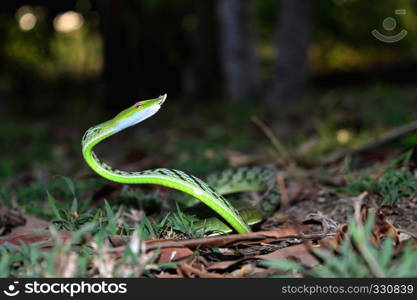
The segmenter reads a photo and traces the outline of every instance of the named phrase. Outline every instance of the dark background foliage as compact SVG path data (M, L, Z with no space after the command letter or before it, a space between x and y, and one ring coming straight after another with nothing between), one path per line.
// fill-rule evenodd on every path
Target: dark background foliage
M289 105L302 97L311 96L311 88L381 82L396 83L415 83L417 43L414 37L416 3L412 1L384 1L322 0L318 1L236 0L201 1L195 0L135 0L21 1L1 2L0 92L3 110L11 108L15 111L34 114L53 111L57 103L85 106L93 97L99 107L122 108L136 99L150 98L165 92L183 101L199 102L222 98L238 101L244 99L260 105L267 104L275 108ZM408 31L407 37L396 43L383 43L371 35L373 28L387 35L395 35L403 29ZM68 11L77 11L76 19L60 19L75 27L66 32L54 26L54 21ZM390 32L383 28L383 20L391 16L397 21L396 28ZM406 10L405 15L395 15L396 8ZM77 22L83 22L77 30Z
M290 149L318 135L321 142L306 153L318 156L335 147L355 146L394 126L399 126L414 119L417 45L416 32L416 5L415 1L295 0L125 0L101 0L53 1L20 0L0 2L0 150L3 158L0 169L3 175L39 169L40 162L51 162L58 152L57 161L83 161L79 155L79 139L86 128L110 117L138 100L156 97L166 92L169 97L163 112L139 129L140 137L131 137L131 142L143 148L132 157L141 157L157 149L170 151L170 143L182 152L191 149L200 157L207 148L214 148L216 154L223 157L220 147L252 152L259 150L259 141L265 139L251 120L251 116L258 115L266 121ZM387 37L394 36L406 30L408 35L393 43L382 42L371 34L374 29ZM406 148L414 145L416 139L412 134L405 142ZM54 171L73 174L59 165ZM204 140L204 145L195 145L197 139ZM200 162L191 155L192 165Z

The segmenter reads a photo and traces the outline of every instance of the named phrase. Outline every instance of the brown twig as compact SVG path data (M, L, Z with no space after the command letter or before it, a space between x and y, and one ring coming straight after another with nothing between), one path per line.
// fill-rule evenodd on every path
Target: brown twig
M319 162L323 165L326 165L338 162L345 157L359 154L363 152L367 151L395 141L405 136L417 131L417 120L398 128L396 128L376 139L371 141L356 149L349 149L331 154Z
M176 247L186 247L191 249L217 247L225 246L242 241L258 241L266 239L277 241L292 239L319 239L332 234L325 233L315 234L305 234L301 232L297 234L291 234L283 235L278 231L274 230L272 231L255 232L246 234L234 234L223 236L219 236L181 240L169 240L147 241L146 244L146 250L151 251L156 249Z
M224 278L231 277L230 275L226 275L218 274L210 272L204 270L200 270L191 266L187 264L182 263L177 267L187 275L187 277L192 277L189 275L194 274L202 278Z
M273 146L274 148L280 163L282 163L284 167L288 170L293 170L297 168L297 163L285 147L279 140L270 128L261 120L255 116L254 117L253 115L252 120L262 131L269 140Z
M281 206L285 208L290 206L290 202L288 194L285 183L284 176L282 172L277 172L276 178L277 182L281 195Z
M369 267L374 276L379 278L387 276L383 271L364 241L359 241L356 245L359 252ZM356 223L360 230L364 230L363 227L364 226L362 218L362 213L361 209L363 200L367 197L367 192L364 192L354 199L354 214Z
M146 247L145 248L147 252L153 251L158 249L171 248L179 248L200 249L227 246L238 242L247 241L261 241L266 239L270 240L269 242L286 240L291 239L301 239L305 240L309 239L314 240L320 239L324 237L334 235L326 232L315 234L305 234L301 231L304 228L290 229L286 229L266 231L255 232L244 234L233 234L221 236L215 236L191 239L177 240L148 240L144 242ZM125 245L109 249L110 252L121 253L125 246ZM299 233L290 233L295 231Z
M283 145L278 139L270 128L261 120L255 116L254 117L253 115L252 120L263 132L270 141L271 143L274 147L278 155L282 156L284 159L288 159L289 155L288 151L286 149Z

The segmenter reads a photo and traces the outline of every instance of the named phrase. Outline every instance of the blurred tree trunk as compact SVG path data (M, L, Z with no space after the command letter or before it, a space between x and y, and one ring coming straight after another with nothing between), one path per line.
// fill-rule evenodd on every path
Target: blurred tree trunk
M251 14L253 10L255 2L252 0L217 0L217 7L219 19L220 31L220 49L222 69L227 96L233 99L249 98L257 95L259 88L258 68L253 34L251 30Z
M310 42L311 20L311 0L281 0L281 7L277 24L276 33L277 33L276 46L278 52L277 59L274 71L274 77L269 95L267 95L267 100L271 105L275 105L279 102L295 100L304 96L305 94L309 70L308 69L308 50Z
M192 0L189 15L184 18L183 27L187 33L189 58L184 72L183 85L183 92L187 98L192 98L199 97L199 99L212 97L219 90L220 78L220 70L218 48L218 29L215 8L215 0Z
M139 32L140 28L139 24L140 16L139 18L141 0L127 0L123 1L115 0L99 0L98 5L100 16L100 27L103 39L104 55L104 65L103 76L105 96L105 106L110 109L120 109L132 103L132 99L136 99L141 93L141 87L139 83L140 74L139 71Z

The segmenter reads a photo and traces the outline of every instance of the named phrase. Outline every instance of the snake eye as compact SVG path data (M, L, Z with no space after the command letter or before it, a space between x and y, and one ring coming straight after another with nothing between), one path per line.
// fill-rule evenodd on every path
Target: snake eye
M135 105L134 104L135 108L139 108L143 105L139 102L138 101Z

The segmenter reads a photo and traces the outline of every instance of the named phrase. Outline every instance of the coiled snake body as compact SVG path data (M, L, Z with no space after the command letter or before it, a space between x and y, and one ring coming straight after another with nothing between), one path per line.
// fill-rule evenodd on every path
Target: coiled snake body
M141 101L121 112L117 116L110 120L95 126L87 130L82 139L82 150L85 161L99 175L111 181L127 184L152 184L161 185L181 191L190 195L203 202L218 214L221 218L212 218L204 220L205 226L211 230L226 233L235 230L239 233L251 232L250 225L259 222L267 215L272 213L279 203L279 190L276 184L276 173L274 169L262 167L242 167L234 169L228 169L224 171L210 176L207 180L208 184L196 177L179 170L162 168L135 172L128 172L112 168L98 158L92 150L95 145L114 134L138 123L154 115L165 101L166 94L155 99ZM248 190L261 190L265 191L259 204L255 207L249 207L239 210L235 209L223 195Z

